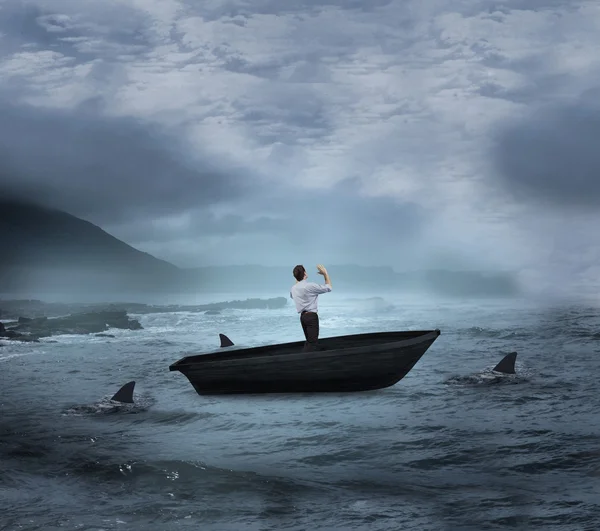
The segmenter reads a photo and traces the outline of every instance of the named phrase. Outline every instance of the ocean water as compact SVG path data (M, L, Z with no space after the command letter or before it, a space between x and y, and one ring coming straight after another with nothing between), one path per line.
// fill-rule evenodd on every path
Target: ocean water
M549 306L519 301L406 302L399 297L387 298L393 309L323 296L320 303L321 336L389 330L439 328L442 334L410 373L395 386L378 391L341 395L288 395L200 397L181 373L169 371L167 366L186 354L218 350L218 332L227 334L236 344L247 346L303 339L301 328L293 308L253 311L226 310L220 316L181 312L137 316L145 330L136 331L110 330L116 337L58 336L33 345L4 341L0 349L0 529L5 530L288 530L367 530L600 529L600 310L589 305ZM98 406L128 380L136 380L136 405L113 412ZM507 353L517 350L517 375L491 380L482 376Z

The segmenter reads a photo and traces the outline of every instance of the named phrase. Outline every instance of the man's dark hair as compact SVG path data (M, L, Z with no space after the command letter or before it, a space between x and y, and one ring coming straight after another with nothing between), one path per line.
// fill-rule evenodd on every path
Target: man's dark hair
M296 265L293 270L293 275L297 281L302 281L304 277L305 271L305 269L303 265Z

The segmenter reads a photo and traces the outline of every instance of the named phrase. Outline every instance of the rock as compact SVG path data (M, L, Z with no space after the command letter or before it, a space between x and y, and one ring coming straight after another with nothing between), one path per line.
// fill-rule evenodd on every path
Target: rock
M208 310L203 313L206 315L217 315L221 313L221 311L219 310Z
M39 342L39 338L36 336L22 334L16 331L9 329L10 330L5 330L1 337L12 340L17 340L27 342Z
M14 339L16 339L23 342L40 342L38 337L34 336L22 335L18 337Z
M138 330L144 328L136 319L130 319L125 311L119 310L116 311L87 312L49 319L45 317L35 318L19 317L17 324L1 333L6 337L23 341L36 341L42 337L65 334L91 334L102 333L111 328Z
M95 337L100 337L113 338L117 337L115 335L102 333L97 333L99 334L95 334Z
M143 327L140 322L134 319L130 319L128 324L128 328L131 330L138 330L143 329Z

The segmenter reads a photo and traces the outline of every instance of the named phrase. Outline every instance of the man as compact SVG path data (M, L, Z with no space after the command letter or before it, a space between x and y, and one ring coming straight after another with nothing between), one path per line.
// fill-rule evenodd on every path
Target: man
M306 340L304 347L304 351L319 350L318 346L319 324L317 299L318 295L332 291L331 281L327 271L323 265L319 264L317 267L319 274L323 275L326 284L319 284L307 281L308 276L305 269L301 264L294 267L293 274L296 280L295 285L291 288L290 297L294 300L297 311L300 315L300 320Z

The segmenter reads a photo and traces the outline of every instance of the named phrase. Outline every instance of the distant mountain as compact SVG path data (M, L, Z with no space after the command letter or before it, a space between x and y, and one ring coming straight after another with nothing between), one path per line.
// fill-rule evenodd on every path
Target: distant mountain
M0 265L18 265L38 263L42 260L45 267L64 266L72 266L98 268L115 268L120 269L133 267L159 272L173 272L179 269L176 266L132 247L89 222L83 220L65 212L27 203L0 199L0 230L2 246Z
M264 292L267 297L278 293L287 296L294 281L292 274L293 263L288 267L267 267L259 265L212 267L181 269L170 263L138 250L109 234L91 223L64 212L21 201L0 199L0 293L16 293L36 297L51 297L57 294L68 294L84 301L98 294L123 300L136 294L153 295L176 293L228 293L235 294ZM520 291L512 274L494 273L439 271L397 272L391 267L368 267L328 264L335 290L343 293L399 291L405 293L424 293L436 296L461 297L496 296L514 296ZM322 277L306 263L311 280L321 281Z
M171 282L177 277L179 270L176 266L130 246L91 223L64 212L30 203L0 198L0 291L5 291L44 284L50 288L94 290L131 288L143 289Z

